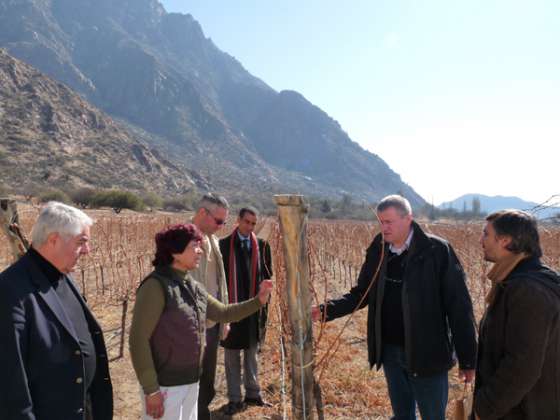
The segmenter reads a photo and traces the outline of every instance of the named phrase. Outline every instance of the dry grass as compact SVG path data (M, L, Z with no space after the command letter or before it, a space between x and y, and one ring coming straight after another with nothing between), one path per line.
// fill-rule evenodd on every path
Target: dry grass
M140 412L139 390L130 361L126 342L135 289L139 281L150 269L154 234L166 224L187 221L191 216L187 214L140 214L123 211L119 216L109 211L88 211L97 221L92 233L92 253L80 263L75 278L103 327L112 360L110 366L114 389L116 419L138 419ZM344 329L339 349L315 370L316 377L325 369L321 382L325 416L329 419L387 419L391 412L382 373L370 370L367 363L366 337L366 311L359 311ZM308 235L313 287L317 300L322 301L326 296L334 297L346 292L355 280L366 249L376 231L375 225L370 223L313 221L309 223ZM286 303L283 285L282 259L278 226L275 220L269 218L268 223L260 223L261 236L269 237L275 257L276 290L271 303L267 336L260 357L260 380L266 398L273 407L261 408L252 407L234 417L241 419L291 417L291 401L289 371L289 355L282 356L282 340L286 349L290 349L286 327ZM482 260L478 241L482 224L423 224L426 230L449 240L460 258L467 274L477 316L481 315L484 308L483 299L488 289L484 274L488 267ZM333 346L346 319L340 319L328 324L315 326L316 350L316 360L320 360L328 349ZM557 270L560 266L560 229L549 227L541 229L541 239L545 254L545 262ZM227 401L222 359L220 355L216 387L218 394L212 406L215 419L227 418L218 411ZM29 232L39 208L25 205L20 207L20 218L25 231ZM461 385L455 380L456 372L452 372L450 400L461 394ZM0 267L10 263L9 248L0 246ZM128 301L125 336L121 327L123 304ZM220 232L222 236L230 232L235 218L230 217L227 227ZM123 337L125 341L123 356L119 357Z

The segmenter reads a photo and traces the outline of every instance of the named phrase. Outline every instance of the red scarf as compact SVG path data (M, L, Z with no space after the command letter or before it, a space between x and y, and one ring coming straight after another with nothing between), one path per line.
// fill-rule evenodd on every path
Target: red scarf
M229 255L229 285L229 303L238 303L238 292L237 273L235 251L234 243L236 236L238 239L238 229L236 228L231 235ZM259 249L256 235L252 232L249 237L251 244L251 273L250 293L249 298L256 296L257 276L257 270L259 263Z

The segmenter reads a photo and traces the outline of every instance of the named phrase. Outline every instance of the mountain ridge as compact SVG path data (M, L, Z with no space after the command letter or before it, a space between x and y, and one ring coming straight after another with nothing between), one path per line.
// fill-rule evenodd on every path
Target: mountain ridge
M250 74L237 59L221 50L205 35L201 26L191 14L167 13L159 1L151 0L113 2L109 0L20 0L17 5L7 0L0 0L0 46L77 91L91 102L113 116L143 130L152 146L172 149L177 160L205 178L213 189L233 191L242 189L270 192L296 192L326 196L349 195L373 202L386 194L402 192L416 207L426 202L378 156L368 152L350 139L337 122L302 96L288 91L277 92L260 79Z
M553 217L557 214L560 214L560 207L557 206L560 202L556 201L544 206L542 203L531 202L515 196L501 196L503 195L490 196L482 194L470 193L461 196L453 200L441 203L438 208L443 209L452 208L459 211L465 209L470 210L472 205L472 200L476 198L480 199L480 209L482 212L489 213L504 209L515 209L527 211L535 214L539 219Z

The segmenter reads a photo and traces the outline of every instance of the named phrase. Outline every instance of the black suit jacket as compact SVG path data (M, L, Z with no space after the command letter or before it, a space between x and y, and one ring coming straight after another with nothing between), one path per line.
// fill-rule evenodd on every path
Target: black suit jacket
M42 273L28 254L0 274L0 402L0 418L7 420L18 419L56 420L85 419L86 396L84 362L72 323L65 314L61 303L49 280ZM71 287L83 307L96 350L97 358L97 369L90 391L94 420L111 420L113 415L112 385L110 381L107 354L101 329L74 284L70 281Z
M223 347L231 349L248 349L253 342L260 342L264 339L266 326L267 314L267 304L256 313L238 322L230 324L230 331L226 339L221 342ZM236 261L238 292L238 298L239 302L249 299L250 279L250 264L248 266L236 229L232 234L220 240L220 248L222 255L228 288L228 292L231 296L232 292L229 288L230 280L229 263L231 239L233 234ZM262 239L257 239L259 250L260 262L257 271L257 293L260 282L265 279L270 279L272 276L272 262L270 245Z

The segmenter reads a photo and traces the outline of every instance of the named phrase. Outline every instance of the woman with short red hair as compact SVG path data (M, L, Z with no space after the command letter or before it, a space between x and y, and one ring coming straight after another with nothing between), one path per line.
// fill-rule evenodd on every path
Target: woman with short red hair
M138 289L129 340L132 363L143 391L143 419L188 420L197 419L198 382L200 377L205 339L206 318L219 322L237 322L255 312L267 302L272 289L272 281L262 282L258 295L253 299L237 304L225 305L208 294L203 285L193 280L187 272L198 267L202 253L201 245L202 233L192 224L179 224L168 227L155 235L156 249L153 264L155 268L141 283Z

